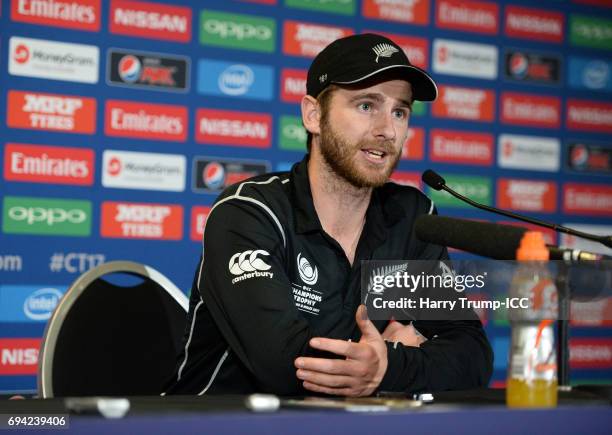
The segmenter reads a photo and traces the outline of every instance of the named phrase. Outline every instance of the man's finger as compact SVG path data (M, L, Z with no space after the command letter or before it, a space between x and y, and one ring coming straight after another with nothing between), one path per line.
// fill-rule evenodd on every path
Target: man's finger
M380 339L381 335L374 325L370 320L368 316L366 306L362 304L358 308L356 312L356 321L361 331L362 335L361 341L362 340Z
M355 365L355 361L350 359L332 359L305 357L300 357L295 360L295 368L337 375L347 375L358 376L362 374Z
M330 374L322 373L310 370L298 369L296 375L300 380L305 381L322 386L336 388L353 387L357 384L357 380L353 377L349 376Z
M311 339L309 343L311 347L316 349L326 351L352 359L356 359L363 356L363 349L355 343L343 340L325 338L321 337L318 337Z
M311 391L331 395L352 397L359 395L352 389L350 388L333 388L321 386L316 384L305 381L303 384L304 388Z

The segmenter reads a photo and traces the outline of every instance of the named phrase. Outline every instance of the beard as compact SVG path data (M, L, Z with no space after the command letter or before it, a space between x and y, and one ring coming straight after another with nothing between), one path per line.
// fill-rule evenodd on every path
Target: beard
M399 161L401 152L394 148L394 141L376 142L363 140L353 144L334 130L326 116L321 119L320 140L320 149L323 157L328 166L339 176L356 188L362 188L379 187L386 183ZM370 148L382 149L391 159L391 164L383 169L376 167L365 160L366 169L360 168L356 156L363 149Z

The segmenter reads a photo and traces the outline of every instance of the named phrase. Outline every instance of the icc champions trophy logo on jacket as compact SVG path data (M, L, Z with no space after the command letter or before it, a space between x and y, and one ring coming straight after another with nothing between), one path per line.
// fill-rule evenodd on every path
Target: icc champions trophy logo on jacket
M317 283L318 277L318 271L316 266L313 268L309 261L299 253L297 257L297 262L298 270L300 277L304 283L308 285L313 285Z

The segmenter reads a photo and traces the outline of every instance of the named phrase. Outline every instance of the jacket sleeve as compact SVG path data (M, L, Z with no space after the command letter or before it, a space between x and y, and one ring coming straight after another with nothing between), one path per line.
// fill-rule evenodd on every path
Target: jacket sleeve
M295 374L294 359L301 355L316 355L308 345L309 340L317 334L297 309L294 303L291 283L285 272L285 247L286 239L281 225L266 207L250 202L233 199L216 206L209 216L204 234L204 260L198 283L200 293L222 335L240 361L253 375L261 391L284 395L304 394L304 389Z
M487 386L492 373L493 352L480 321L474 312L470 309L471 316L465 316L460 320L418 320L413 323L414 327L428 339L419 348L404 346L399 343L387 343L388 355L388 368L379 388L380 391L430 392L448 390L468 389ZM421 260L445 260L449 258L446 247L423 243L417 258Z

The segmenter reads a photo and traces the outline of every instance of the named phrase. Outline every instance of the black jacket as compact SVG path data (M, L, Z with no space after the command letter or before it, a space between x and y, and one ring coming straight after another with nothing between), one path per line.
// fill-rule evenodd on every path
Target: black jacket
M318 336L358 341L361 334L355 322L355 312L361 302L360 281L360 260L447 259L446 248L421 242L413 234L413 223L419 215L435 212L432 202L415 188L389 183L374 190L352 267L338 243L323 231L314 208L307 172L307 157L289 172L262 175L230 187L219 197L211 210L205 228L203 257L194 278L183 351L178 358L177 371L166 394L195 394L267 392L282 395L307 394L295 374L294 359L299 356L321 355L308 346L309 339ZM492 369L492 351L479 320L460 321L416 321L413 326L428 339L420 348L388 345L388 368L379 389L410 392L473 388L487 385ZM387 322L375 322L376 327L382 332Z

